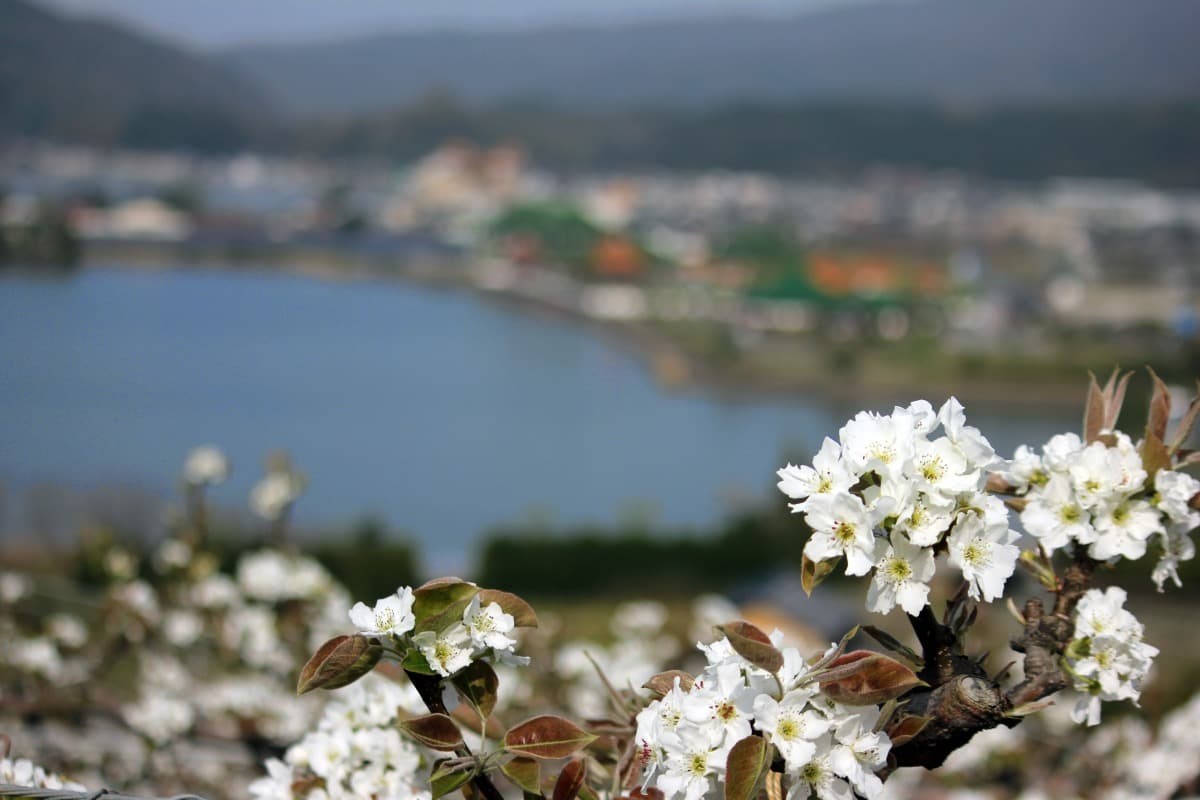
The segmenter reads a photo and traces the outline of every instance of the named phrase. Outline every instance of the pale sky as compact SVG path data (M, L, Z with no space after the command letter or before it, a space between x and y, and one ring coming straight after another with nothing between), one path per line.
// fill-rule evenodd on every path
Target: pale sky
M314 40L372 32L441 28L510 29L579 23L588 24L720 14L765 14L792 13L862 0L38 0L69 12L120 18L144 30L196 46L209 47L248 42Z

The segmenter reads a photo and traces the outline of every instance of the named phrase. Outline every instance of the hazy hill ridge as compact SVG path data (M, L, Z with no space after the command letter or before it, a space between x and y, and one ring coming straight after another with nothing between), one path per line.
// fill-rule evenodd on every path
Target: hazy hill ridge
M267 88L291 111L333 112L383 108L409 102L434 87L446 89L470 102L525 98L585 105L668 101L672 104L708 105L736 99L787 101L827 98L904 101L997 102L1108 101L1126 99L1194 98L1200 94L1200 48L1195 44L1200 25L1200 2L1181 0L921 0L917 2L848 7L781 19L718 19L490 34L459 32L385 34L333 42L234 48L223 54Z
M267 95L236 70L214 59L104 21L66 17L24 0L0 0L0 133L105 143L121 141L151 145L170 142L219 147L269 124L271 104Z

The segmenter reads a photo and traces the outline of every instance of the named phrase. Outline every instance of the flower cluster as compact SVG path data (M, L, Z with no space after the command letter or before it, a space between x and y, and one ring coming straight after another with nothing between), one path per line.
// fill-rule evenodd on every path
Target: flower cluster
M248 789L253 800L351 800L355 798L374 798L378 800L429 800L428 757L423 750L400 734L396 724L401 715L422 712L419 698L413 689L376 676L368 677L336 695L327 706L316 728L287 750L283 759L271 759L266 762L267 775L254 781Z
M735 651L727 637L708 645L700 645L709 665L689 686L677 675L670 689L638 714L636 740L643 776L643 789L653 785L669 799L695 800L720 795L729 753L734 745L757 730L782 756L792 787L787 797L798 800L815 795L822 800L850 800L852 791L869 800L879 797L883 785L874 772L885 764L891 743L886 734L875 730L880 711L874 706L851 708L840 705L816 690L817 670L803 659L795 648L782 648L783 666L774 674L753 665ZM770 639L777 644L782 636L777 631Z
M1100 721L1101 701L1138 700L1142 685L1159 650L1143 641L1143 626L1124 606L1126 592L1118 587L1111 587L1106 590L1090 589L1079 601L1074 614L1075 638L1067 648L1063 658L1074 681L1074 689L1084 692L1073 713L1074 721L1095 725Z
M81 785L70 781L57 774L50 772L26 759L11 759L3 756L0 760L0 784L4 784L43 789L76 791L82 792L87 790Z
M1019 555L1005 505L983 491L990 473L1002 464L989 443L976 428L966 425L963 408L953 396L935 413L928 401L917 401L888 415L861 412L841 429L838 441L826 438L812 465L779 469L779 489L795 501L791 510L803 514L813 533L803 550L807 559L817 564L845 559L847 576L874 574L866 608L885 614L897 605L913 616L928 604L929 582L935 572L935 555L947 551L950 563L961 570L972 598L992 601L1001 596Z
M503 664L526 665L529 659L514 654L516 640L510 635L516 626L515 619L496 602L485 602L478 590L473 594L461 614L432 629L413 633L417 624L414 608L414 591L409 587L402 587L392 595L378 600L372 608L359 601L349 612L350 619L361 635L385 638L402 647L410 641L434 673L447 677L460 671L476 660L485 660Z
M1162 467L1151 476L1137 447L1125 433L1112 432L1088 444L1072 433L1053 436L1039 454L1024 446L1018 448L1004 477L1028 501L1021 515L1022 524L1048 554L1071 545L1084 546L1091 558L1104 561L1117 558L1139 559L1146 554L1148 543L1157 536L1163 554L1152 575L1160 590L1169 577L1179 586L1178 563L1194 558L1195 550L1189 534L1200 524L1200 513L1188 504L1200 491L1200 481L1182 472Z

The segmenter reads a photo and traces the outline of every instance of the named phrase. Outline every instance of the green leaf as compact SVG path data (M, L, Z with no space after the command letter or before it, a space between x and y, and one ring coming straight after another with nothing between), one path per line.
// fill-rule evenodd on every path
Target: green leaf
M464 743L458 727L447 714L436 713L403 720L398 723L401 730L420 743L432 749L442 751L454 751Z
M481 606L485 607L492 603L498 604L503 611L512 616L516 627L538 627L539 622L532 606L523 599L515 594L493 589L482 589L479 593Z
M416 632L431 631L440 632L455 622L460 621L464 612L472 599L479 591L478 587L459 578L449 577L430 581L415 590L413 608Z
M485 661L475 661L451 678L453 684L467 703L473 708L480 717L485 719L491 716L497 702L498 678L492 667Z
M552 800L575 800L584 783L587 771L586 762L579 757L566 764L555 783L552 794Z
M504 776L516 784L522 791L541 795L541 766L536 758L529 758L522 756L518 756L507 763L500 765L500 771L504 772Z
M360 635L335 637L324 643L302 668L297 682L297 694L301 695L316 689L330 690L342 687L354 682L373 669L382 657L383 651L379 640Z
M402 668L406 671L413 672L425 675L436 675L438 674L429 664L422 652L417 648L413 646L405 655L401 663Z
M769 765L768 753L770 749L763 737L753 735L744 738L735 743L729 752L727 758L724 796L726 800L751 800L755 795L761 776Z
M847 653L832 661L821 675L819 684L821 691L835 701L854 706L877 705L900 696L917 687L926 686L909 667L883 654L870 651L859 650Z
M802 555L801 578L802 587L807 595L811 596L812 591L824 581L831 574L841 562L842 557L816 562L812 561L807 555Z
M430 778L432 800L446 795L459 789L471 780L474 775L473 765L467 764L446 768L443 762L437 762Z
M597 738L564 718L552 715L542 715L530 719L515 726L505 733L502 744L506 750L536 758L549 759L565 758L586 747Z
M861 629L873 638L881 645L887 649L900 655L917 668L924 667L923 657L885 631L874 626L864 625Z
M769 637L755 626L747 622L739 620L715 627L717 631L727 637L733 649L748 662L773 674L779 671L783 664L783 657L779 650L771 643Z
M519 756L512 759L501 766L502 773L517 786L526 792L540 795L540 764L535 758Z
M688 673L680 670L669 670L655 675L643 684L643 687L660 696L664 696L672 691L676 680L678 679L681 691L689 692L694 683L694 677Z

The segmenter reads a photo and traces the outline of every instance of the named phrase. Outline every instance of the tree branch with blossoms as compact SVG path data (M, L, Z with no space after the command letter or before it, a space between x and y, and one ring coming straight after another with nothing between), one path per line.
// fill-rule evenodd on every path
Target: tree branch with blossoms
M861 628L889 652L846 649L858 628L822 653L808 657L744 620L717 625L715 641L698 644L707 664L697 676L674 669L648 678L649 697L605 683L612 698L612 717L578 724L557 716L537 716L500 733L487 733L499 683L492 663L516 663L514 628L537 625L536 615L522 599L450 577L351 610L357 634L337 637L322 647L301 672L299 690L334 689L356 681L384 660L395 660L430 712L396 722L404 736L435 755L428 767L431 800L453 792L500 800L505 781L526 800L660 797L671 800L779 798L833 800L876 799L890 773L901 767L936 768L980 731L1018 724L1066 688L1081 693L1072 715L1077 722L1099 723L1102 702L1136 700L1158 649L1144 642L1142 625L1126 608L1121 587L1093 588L1098 573L1113 563L1160 553L1152 576L1161 591L1169 579L1178 585L1178 565L1195 556L1190 534L1200 525L1200 482L1181 470L1200 458L1184 448L1200 410L1200 399L1191 401L1168 445L1169 392L1156 375L1145 434L1137 444L1116 428L1130 376L1115 373L1103 388L1092 378L1082 433L1055 435L1037 451L1022 445L1010 461L1000 458L953 397L936 410L925 400L882 414L861 412L823 443L812 464L781 469L779 486L810 528L800 575L808 593L841 567L847 576L869 578L865 607L877 614L903 610L919 643L919 653L873 625ZM970 634L982 608L1003 601L1022 626L1010 645L1020 655L1021 676L1007 677L1015 662L990 675L985 656L972 653ZM255 798L308 796L294 787L323 788L277 763ZM1048 595L1014 603L1010 581L1019 565L1033 574ZM948 566L962 577L939 616L930 597L932 580ZM477 753L470 750L451 707L464 702L479 721ZM1013 515L1037 546L1023 551Z

